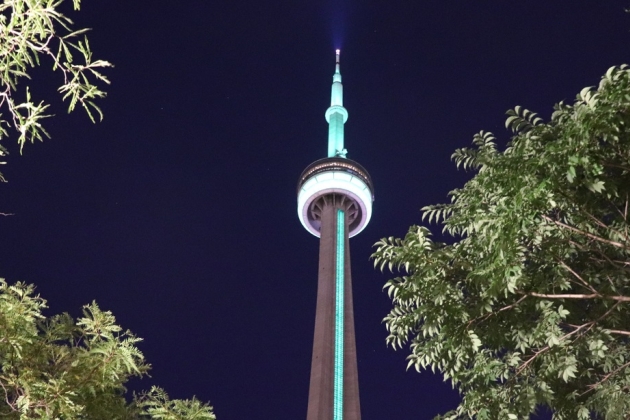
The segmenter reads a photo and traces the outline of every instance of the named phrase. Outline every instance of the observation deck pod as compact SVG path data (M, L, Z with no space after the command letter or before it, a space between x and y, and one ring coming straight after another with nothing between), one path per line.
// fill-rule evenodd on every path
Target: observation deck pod
M357 162L342 157L333 157L318 160L309 165L302 173L299 179L297 190L298 200L298 216L303 226L316 237L320 237L322 200L329 195L339 196L347 201L345 205L348 215L349 226L348 231L349 237L353 237L362 231L367 225L371 218L372 210L372 203L374 199L373 186L369 173Z

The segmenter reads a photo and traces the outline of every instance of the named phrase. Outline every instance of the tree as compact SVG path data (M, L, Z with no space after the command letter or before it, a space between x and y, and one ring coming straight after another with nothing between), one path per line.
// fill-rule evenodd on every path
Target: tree
M609 69L597 88L583 88L573 105L558 103L548 123L521 106L509 111L506 126L516 132L504 151L498 151L494 135L483 131L473 137L474 148L459 149L452 155L458 166L478 171L462 188L450 192L451 203L424 207L423 219L440 221L453 243L435 243L426 227L412 226L404 238L385 238L375 244L374 264L401 274L384 285L394 305L385 320L389 333L386 341L395 348L409 345L408 368L439 370L464 396L459 406L444 418L511 419L526 418L540 406L550 407L556 419L627 418L630 408L630 249L628 216L630 188L630 73L626 65Z
M61 74L63 80L58 90L68 102L68 112L73 111L78 103L87 113L91 120L95 121L94 112L102 119L103 115L94 101L106 95L94 82L97 80L109 84L108 80L99 70L112 65L106 61L93 59L88 39L85 35L88 29L73 30L71 20L59 11L65 0L3 0L0 6L0 111L6 110L6 115L0 114L0 140L9 135L10 131L17 132L21 152L25 143L43 139L48 134L42 125L42 120L51 116L47 113L49 106L45 101L36 102L27 84L21 96L17 86L24 83L25 79L30 79L29 72L33 67L40 64L40 58L46 57L52 61L53 70ZM80 0L73 0L74 10L80 9ZM0 155L7 155L7 149L0 145Z
M133 396L129 402L125 395L125 384L130 378L144 376L150 368L136 345L140 339L116 325L112 313L100 309L96 303L84 306L83 317L75 321L67 314L46 318L41 314L47 303L34 293L34 287L23 283L10 285L0 278L0 417L11 419L106 419L215 420L211 407L197 400L171 400L162 389L154 387L148 392ZM48 134L40 122L47 117L48 104L34 100L27 85L21 98L17 87L30 77L29 72L46 56L52 61L53 69L61 74L63 81L58 90L68 102L69 113L79 103L93 122L95 112L102 120L102 113L93 100L106 96L93 82L110 82L99 70L112 64L102 60L93 60L85 29L74 30L70 19L59 11L65 0L4 0L0 5L0 110L6 110L6 116L0 113L0 140L16 131L21 152L25 143L43 139ZM74 9L79 10L80 0L73 0ZM0 146L0 157L7 154L6 148Z
M154 386L149 393L135 395L129 403L125 397L125 384L130 378L144 376L149 368L136 344L141 340L129 331L123 331L110 312L101 310L95 302L83 308L83 317L75 321L67 314L45 317L41 313L46 306L46 301L34 293L34 287L23 283L9 285L0 278L0 402L0 417L10 419L68 419L113 420L118 419L215 420L211 407L196 400L170 400L163 390Z

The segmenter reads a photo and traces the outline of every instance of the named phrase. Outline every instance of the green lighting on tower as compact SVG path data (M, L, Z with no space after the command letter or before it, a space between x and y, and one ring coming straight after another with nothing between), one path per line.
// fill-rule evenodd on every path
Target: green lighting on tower
M331 93L331 105L326 112L326 119L329 124L328 149L328 157L346 157L347 150L344 147L344 125L348 118L348 112L343 106L343 88L339 62L340 56L340 50L336 50L336 64Z
M344 278L345 264L344 260L345 252L345 214L343 210L337 210L337 217L336 247L335 302L335 338L334 361L334 385L333 408L333 420L343 420L343 392L344 370Z

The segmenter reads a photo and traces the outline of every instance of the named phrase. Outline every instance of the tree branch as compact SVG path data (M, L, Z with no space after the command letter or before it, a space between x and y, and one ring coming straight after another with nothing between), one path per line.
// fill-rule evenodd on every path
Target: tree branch
M547 345L538 351L533 354L531 358L530 358L520 366L516 369L515 375L519 375L532 361L540 355L551 349L551 345ZM570 336L575 334L582 329L586 327L590 327L587 330L591 328L596 321L591 322L587 323L580 326L577 326L575 330L568 333L561 337L558 341L563 341Z
M629 366L630 366L630 362L627 362L616 369L609 373L605 376L599 381L594 384L588 386L589 389L580 395L581 396L582 396L589 392L594 390L597 386L601 385L604 382L608 380L613 376L623 369Z
M630 248L622 243L606 239L582 230L576 228L558 221L552 219L546 215L542 215L542 218L556 225L572 231L578 233L594 240L614 246L626 250L630 250Z
M598 294L600 293L596 290L587 282L575 271L560 259L556 259L557 262L577 278L587 289L591 290L594 294Z
M12 410L13 411L17 411L17 410L14 404L12 404L9 400L9 394L6 388L2 382L3 381L0 381L0 385L2 388L4 392L5 396L5 401L7 404Z
M621 330L617 330L605 329L606 332L613 334L617 334L621 335L630 336L630 332L629 331Z
M625 271L630 273L630 268L625 266L630 266L630 262L623 261L619 260L613 260L606 255L606 254L597 249L592 250L605 259L607 261L590 256L589 259L598 263L602 264L607 262L619 270Z
M624 296L610 296L602 295L597 293L589 294L545 294L533 292L530 292L525 295L543 298L552 299L594 299L599 298L608 300L612 300L622 302L630 302L630 297Z
M528 297L528 295L523 295L522 297L515 302L511 304L501 308L499 310L486 314L486 315L475 318L469 321L466 327L466 330L472 324L477 321L483 321L490 317L499 313L513 308L523 301L524 299Z
M575 334L582 329L586 328L586 332L592 328L596 324L603 319L609 315L621 302L616 302L612 307L597 319L587 323L581 325L577 325L567 324L576 329L561 337L558 341L562 341L570 336ZM516 375L520 374L533 360L541 354L549 350L552 346L547 345L537 352L534 352L534 355L519 367L516 371ZM618 330L607 330L611 332L624 333L624 331Z

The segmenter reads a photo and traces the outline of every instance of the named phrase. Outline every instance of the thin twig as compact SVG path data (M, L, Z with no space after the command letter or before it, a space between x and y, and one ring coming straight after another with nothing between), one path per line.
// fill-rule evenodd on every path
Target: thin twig
M519 367L516 371L515 375L520 374L527 366L529 364L536 358L541 354L551 349L551 345L547 345L540 350L534 353L534 355ZM558 341L563 341L570 336L576 333L585 327L589 326L589 330L593 325L595 321L579 326L575 330L568 333L561 337Z
M583 285L594 293L598 294L598 292L575 271L560 259L555 260L562 266L575 276L577 279L581 281Z
M581 396L593 390L604 382L610 379L610 378L621 370L629 366L630 366L630 362L627 362L608 374L601 380L594 384L588 386L589 389L580 395Z
M513 308L516 306L526 298L528 297L528 295L524 295L515 302L511 304L501 308L499 310L491 312L483 316L478 317L471 320L467 323L466 328L467 328L472 324L475 322L480 321L484 321L490 317L499 313Z
M3 381L0 381L0 385L3 389L5 396L5 401L10 408L14 411L17 411L15 406L9 400L9 394L6 388L2 382Z

